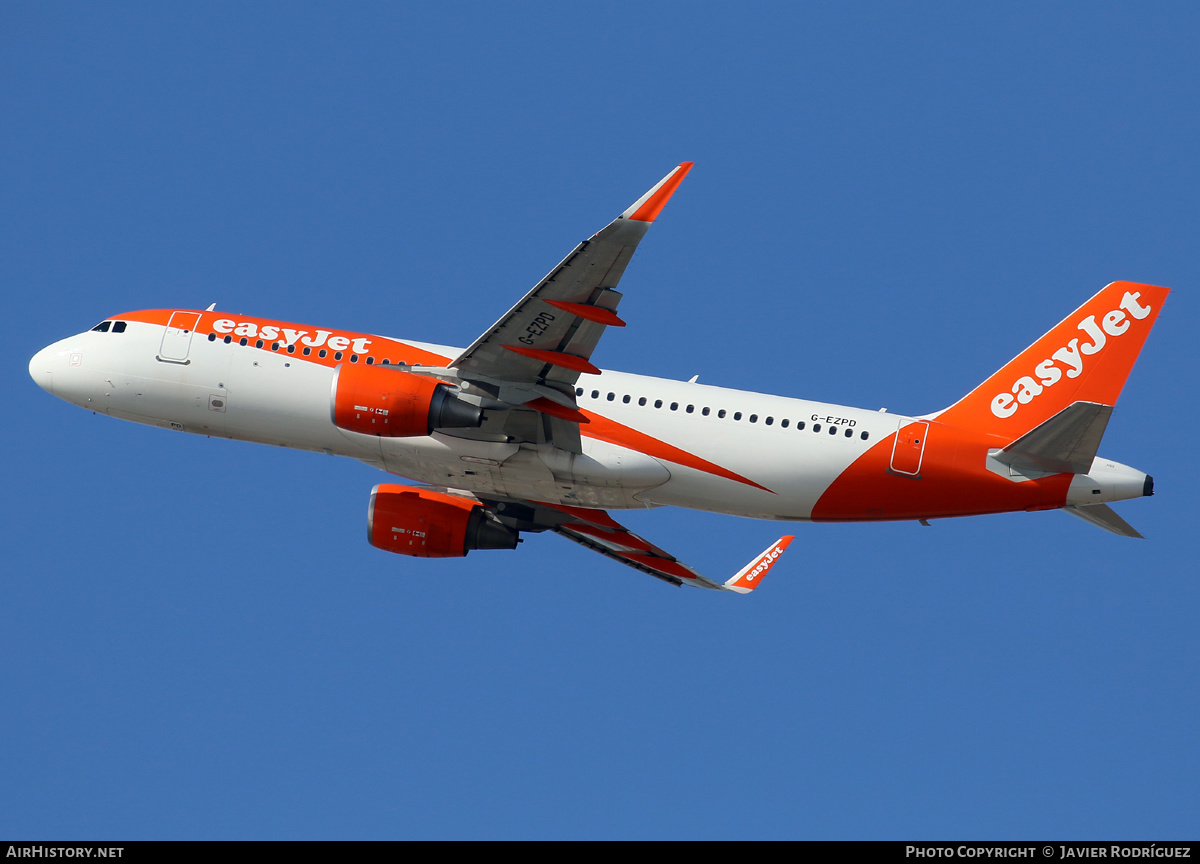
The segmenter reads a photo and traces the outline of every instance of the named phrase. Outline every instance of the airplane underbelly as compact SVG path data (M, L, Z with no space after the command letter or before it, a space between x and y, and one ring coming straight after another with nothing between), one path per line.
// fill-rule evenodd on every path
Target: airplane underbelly
M483 442L435 433L428 437L407 439L380 439L387 472L435 485L468 490L484 496L516 498L602 509L627 509L645 506L637 496L666 482L672 475L661 463L651 457L602 442L589 442L587 454L572 454L546 445Z

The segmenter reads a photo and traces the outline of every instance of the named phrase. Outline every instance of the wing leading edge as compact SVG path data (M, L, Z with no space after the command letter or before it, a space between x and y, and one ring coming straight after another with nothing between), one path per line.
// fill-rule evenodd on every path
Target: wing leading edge
M557 445L579 453L578 423L586 421L576 405L574 388L580 374L600 372L589 360L607 326L625 326L616 313L622 295L615 289L639 242L694 163L682 163L597 234L579 244L570 254L493 325L449 365L458 377L481 388L507 407L532 409L543 415Z

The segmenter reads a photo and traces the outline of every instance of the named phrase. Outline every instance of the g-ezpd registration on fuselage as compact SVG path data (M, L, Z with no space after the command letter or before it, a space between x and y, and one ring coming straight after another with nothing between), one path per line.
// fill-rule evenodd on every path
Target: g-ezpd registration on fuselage
M726 582L711 580L613 520L610 510L669 505L776 520L813 521L917 520L1024 510L1062 509L1117 534L1140 536L1106 504L1153 493L1150 476L1096 454L1113 406L1169 291L1165 288L1119 281L1107 286L986 381L944 411L913 417L611 371L596 368L590 360L606 328L623 326L616 287L639 242L691 167L684 162L596 235L583 242L469 347L462 349L208 310L146 310L121 314L39 351L28 366L34 381L57 397L99 413L163 428L348 456L423 485L380 484L370 493L369 542L384 550L417 557L460 557L475 549L514 549L522 532L552 531L664 581L746 593L754 589L793 538L783 536Z

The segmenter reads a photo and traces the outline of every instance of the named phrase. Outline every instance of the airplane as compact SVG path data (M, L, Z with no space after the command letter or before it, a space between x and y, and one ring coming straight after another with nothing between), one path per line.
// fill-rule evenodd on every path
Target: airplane
M1170 290L1132 282L1110 283L976 388L942 411L911 416L600 369L590 359L607 327L620 327L618 282L642 238L693 165L683 162L597 234L581 243L466 349L203 309L156 309L122 313L39 351L28 364L33 381L53 395L91 411L167 429L347 456L419 485L380 483L370 493L367 523L372 546L415 558L462 557L474 550L515 549L523 534L550 531L662 581L745 594L755 589L794 538L785 534L727 581L713 580L621 525L608 511L672 506L779 521L810 522L914 520L1058 508L1117 535L1141 537L1108 503L1153 494L1153 479L1143 472L1096 455L1114 404Z

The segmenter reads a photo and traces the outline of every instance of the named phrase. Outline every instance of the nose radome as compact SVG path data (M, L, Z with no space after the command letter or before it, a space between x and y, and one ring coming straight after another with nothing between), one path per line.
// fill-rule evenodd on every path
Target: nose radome
M45 348L35 354L29 363L29 373L31 377L40 387L48 392L53 393L52 381L51 360L49 348Z

